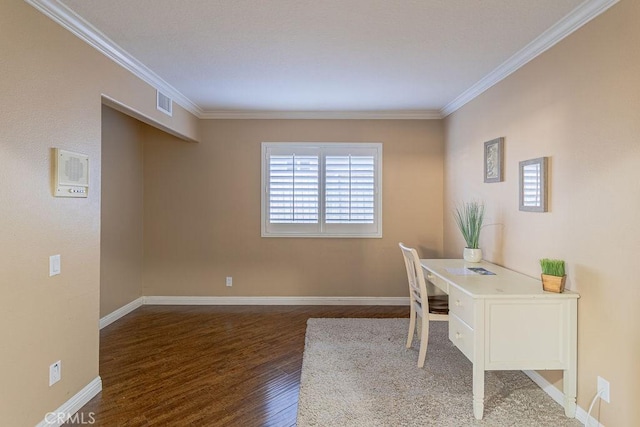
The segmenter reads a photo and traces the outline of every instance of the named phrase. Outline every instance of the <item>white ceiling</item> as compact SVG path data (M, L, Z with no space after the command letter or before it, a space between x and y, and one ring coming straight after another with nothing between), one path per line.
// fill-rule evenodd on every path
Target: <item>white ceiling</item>
M536 43L546 49L540 42L541 35L546 37L577 15L585 15L584 8L604 0L182 0L57 0L98 30L120 49L147 67L174 90L189 100L202 115L228 111L283 111L438 112L447 114L456 100L511 62L520 52ZM524 63L535 55L518 59ZM513 71L504 69L503 76Z

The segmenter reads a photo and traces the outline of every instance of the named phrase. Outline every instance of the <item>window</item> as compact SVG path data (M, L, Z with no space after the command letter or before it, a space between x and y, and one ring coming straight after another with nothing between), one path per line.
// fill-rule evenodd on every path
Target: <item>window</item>
M262 143L262 237L382 237L381 202L382 143Z

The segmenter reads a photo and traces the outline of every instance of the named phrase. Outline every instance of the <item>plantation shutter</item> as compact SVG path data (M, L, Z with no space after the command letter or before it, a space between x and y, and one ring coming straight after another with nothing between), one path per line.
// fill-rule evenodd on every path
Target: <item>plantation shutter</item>
M374 173L375 164L373 156L357 156L347 155L343 156L326 156L325 173L326 223L374 223L374 194L375 190Z
M269 159L269 222L274 223L317 223L319 219L319 156L291 154L293 155L272 155Z
M381 195L380 191L382 151L382 143L263 143L262 183L262 223L261 232L263 237L381 237Z
M526 166L523 170L523 206L541 206L541 168L540 164L532 164Z

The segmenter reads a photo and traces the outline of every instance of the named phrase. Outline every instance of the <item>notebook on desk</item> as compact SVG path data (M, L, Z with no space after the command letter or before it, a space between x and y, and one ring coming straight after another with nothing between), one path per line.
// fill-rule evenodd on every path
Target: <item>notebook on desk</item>
M476 275L495 275L497 274L483 268L479 267L467 267L463 268L445 268L446 271L453 275L459 276Z

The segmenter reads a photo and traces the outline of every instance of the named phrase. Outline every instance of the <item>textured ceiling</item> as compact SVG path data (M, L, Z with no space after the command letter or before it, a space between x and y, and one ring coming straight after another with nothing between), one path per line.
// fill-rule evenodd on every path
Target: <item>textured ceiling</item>
M206 0L59 0L205 111L235 110L282 111L378 111L439 110L477 82L581 4L582 0Z

